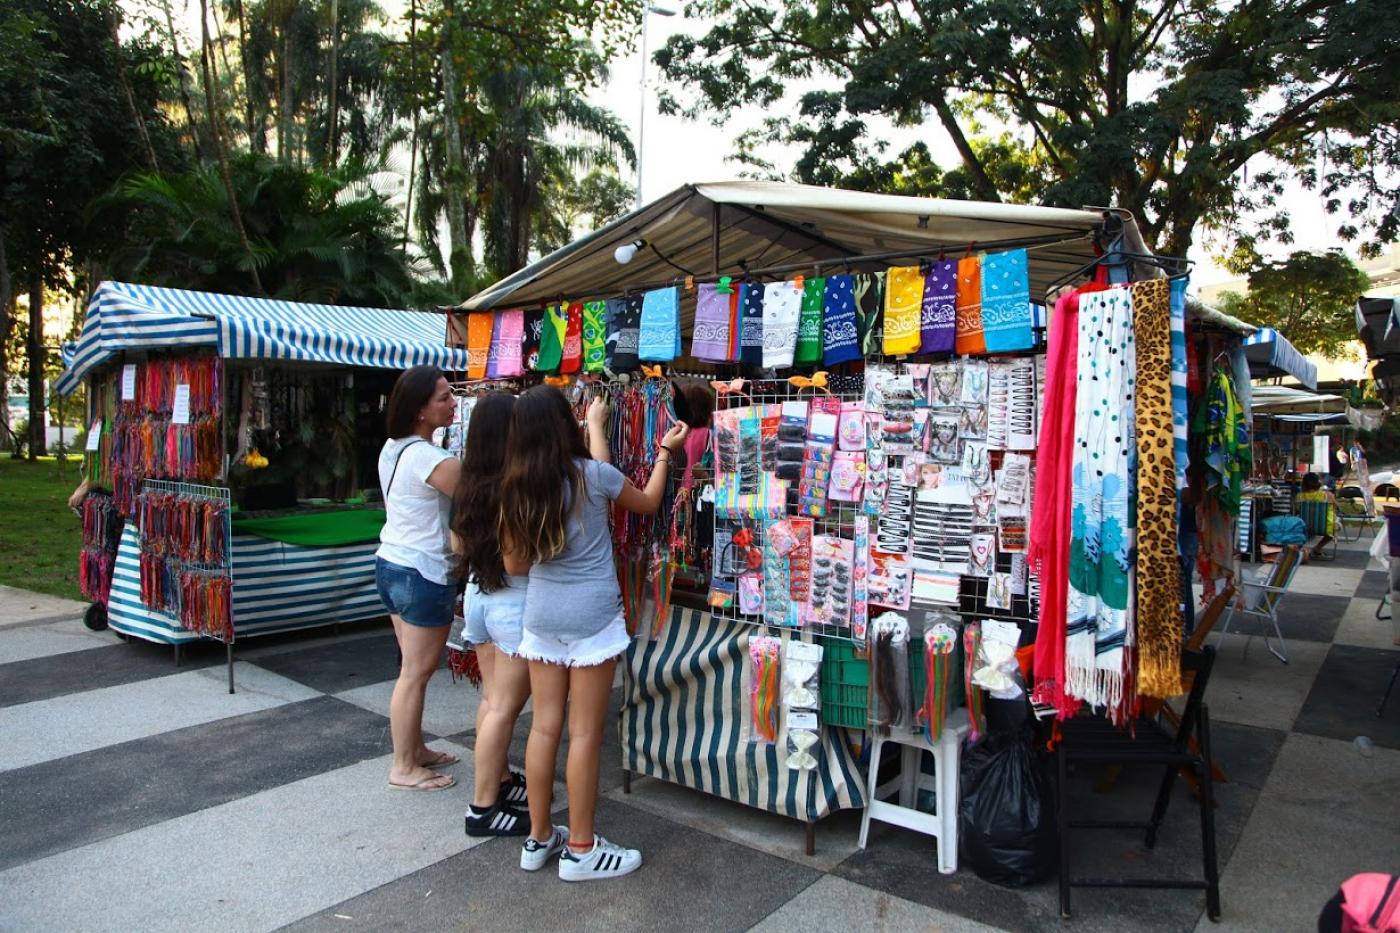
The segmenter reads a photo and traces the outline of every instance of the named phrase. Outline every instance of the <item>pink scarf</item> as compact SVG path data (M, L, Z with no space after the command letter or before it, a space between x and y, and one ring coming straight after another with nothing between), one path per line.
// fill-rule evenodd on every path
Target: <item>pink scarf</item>
M1040 580L1040 617L1034 653L1034 702L1053 705L1062 718L1073 715L1080 701L1064 693L1067 594L1071 529L1071 472L1074 440L1078 334L1077 319L1080 292L1069 292L1057 299L1050 325L1047 349L1043 415L1036 461L1035 485L1027 561Z

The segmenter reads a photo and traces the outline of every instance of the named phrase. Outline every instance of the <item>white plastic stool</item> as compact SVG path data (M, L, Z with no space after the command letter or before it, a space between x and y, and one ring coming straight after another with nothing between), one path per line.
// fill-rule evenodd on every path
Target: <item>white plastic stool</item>
M937 839L938 869L943 875L957 872L959 778L962 741L971 729L965 708L960 708L948 714L941 736L936 744L929 742L922 732L884 736L874 735L871 752L866 806L861 823L859 848L865 849L871 820L877 820L933 836ZM887 741L902 745L899 777L877 788L882 747ZM928 814L917 809L920 789L933 790L935 797L934 814ZM924 750L932 753L935 774L931 777L922 772L921 760ZM890 793L897 782L899 791L898 804L878 799Z

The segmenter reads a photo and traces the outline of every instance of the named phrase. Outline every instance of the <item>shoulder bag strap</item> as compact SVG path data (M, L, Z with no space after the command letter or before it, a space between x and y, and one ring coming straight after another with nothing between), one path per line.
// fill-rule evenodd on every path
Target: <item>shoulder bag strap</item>
M394 468L391 472L391 477L389 483L383 493L383 497L386 504L404 452L410 447L417 443L427 443L421 437L403 446L395 460Z

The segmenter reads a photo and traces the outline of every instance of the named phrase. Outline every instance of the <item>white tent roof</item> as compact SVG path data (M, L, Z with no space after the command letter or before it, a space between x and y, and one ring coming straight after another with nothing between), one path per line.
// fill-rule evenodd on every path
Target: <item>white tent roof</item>
M687 275L742 275L746 269L771 269L791 264L796 274L803 263L899 252L960 255L967 250L1029 248L1032 298L1042 300L1046 287L1095 259L1092 237L1104 222L1104 210L1083 210L886 195L777 182L733 181L683 186L599 230L564 247L473 296L460 306L464 310L481 310L565 299L614 296L629 288L658 286ZM1122 211L1126 249L1147 252L1135 221ZM627 266L616 263L614 248L639 239L648 243ZM899 263L891 259L852 266L857 271Z

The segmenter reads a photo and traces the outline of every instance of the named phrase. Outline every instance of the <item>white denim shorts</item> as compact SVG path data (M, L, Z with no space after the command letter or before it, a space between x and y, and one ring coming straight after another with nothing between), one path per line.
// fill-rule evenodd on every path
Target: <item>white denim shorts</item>
M586 638L566 640L538 634L526 629L522 633L519 644L518 655L527 659L562 665L568 667L587 667L599 665L615 658L626 650L630 642L625 620L619 615L599 632Z
M513 656L519 652L522 634L521 628L528 577L507 577L508 587L489 594L482 594L474 585L468 584L465 600L466 617L465 634L466 640L475 645L490 643L505 654Z

